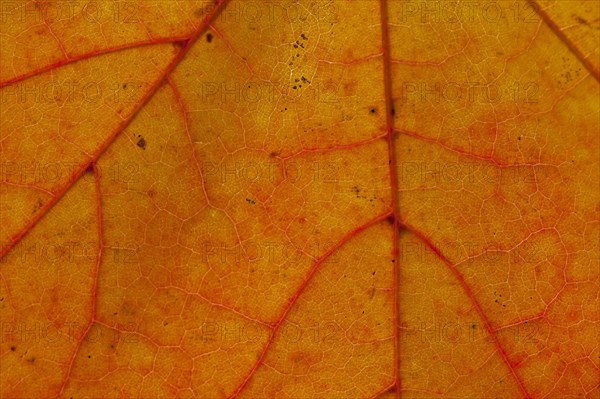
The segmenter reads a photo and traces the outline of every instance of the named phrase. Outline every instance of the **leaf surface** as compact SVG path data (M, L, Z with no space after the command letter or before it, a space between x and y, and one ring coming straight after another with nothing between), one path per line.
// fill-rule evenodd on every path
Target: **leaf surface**
M505 1L478 3L408 1L150 1L140 2L100 1L86 4L44 1L2 2L0 90L2 98L0 144L2 160L0 298L0 396L8 398L508 398L598 398L600 382L599 240L600 182L599 148L600 6L594 1Z

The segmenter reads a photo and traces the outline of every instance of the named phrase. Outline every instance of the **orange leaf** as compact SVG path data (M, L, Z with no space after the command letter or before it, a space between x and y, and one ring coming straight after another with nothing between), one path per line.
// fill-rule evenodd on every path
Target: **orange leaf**
M9 1L0 2L1 185L0 342L0 397L7 398L594 398L600 397L599 306L600 106L600 4L592 1L520 0L485 2L363 0L254 2L250 0L117 2Z

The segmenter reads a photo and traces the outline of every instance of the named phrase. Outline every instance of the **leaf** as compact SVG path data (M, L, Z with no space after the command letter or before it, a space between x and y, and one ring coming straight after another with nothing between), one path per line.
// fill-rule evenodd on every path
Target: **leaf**
M147 1L141 2L99 2L5 1L1 2L1 206L0 323L1 396L8 398L217 398L598 398L600 382L599 313L599 37L600 5L590 1L505 1L478 3L402 1Z

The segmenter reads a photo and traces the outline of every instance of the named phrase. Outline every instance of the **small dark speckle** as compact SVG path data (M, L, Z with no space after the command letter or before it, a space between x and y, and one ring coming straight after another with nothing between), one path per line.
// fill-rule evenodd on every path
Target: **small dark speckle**
M127 84L123 84L122 88L125 89L127 88Z
M371 108L370 111L371 114L375 114L376 113L376 109L375 108Z
M33 212L34 213L38 211L43 205L42 199L38 198L34 207ZM2 299L3 301L3 298Z
M34 363L36 359L35 357L32 357L26 360L30 363Z
M391 110L391 115L394 116L395 114L395 109L393 106Z
M146 142L144 138L142 136L137 142L137 146L144 150L146 149Z
M521 136L519 136L518 138L519 142L521 140Z
M88 355L87 358L90 359L91 357L91 355Z
M582 24L589 25L589 22L583 18L579 16L575 15L573 15L573 17L578 23Z
M10 349L10 350L14 352L16 349L16 347L15 346L11 346Z
M301 37L302 39L307 40L307 38L303 32L301 35Z
M206 41L209 43L211 43L213 39L213 35L210 33L209 32L206 36Z
M246 198L246 202L248 202L248 203L253 205L256 204L256 201L252 199L248 198Z
M376 273L374 270L372 273L373 277Z
M387 217L386 220L389 224L394 224L394 221L395 219L393 215L391 215Z

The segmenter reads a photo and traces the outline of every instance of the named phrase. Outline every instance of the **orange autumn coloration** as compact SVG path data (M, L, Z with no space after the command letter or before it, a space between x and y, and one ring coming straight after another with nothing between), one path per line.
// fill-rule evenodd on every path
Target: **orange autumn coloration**
M586 0L509 0L470 2L411 0L274 0L20 1L0 0L1 183L0 188L0 398L502 398L559 399L600 397L600 234L600 3Z

